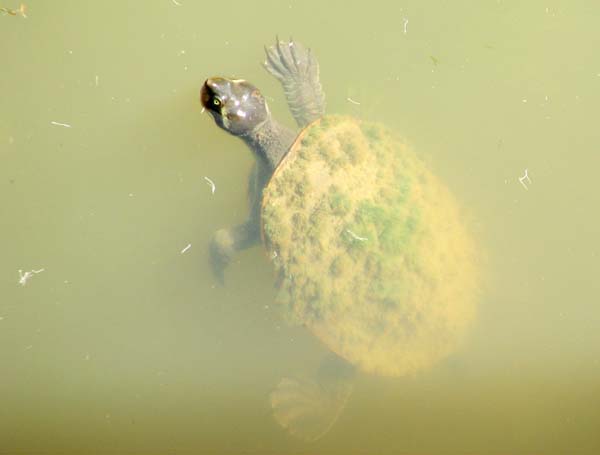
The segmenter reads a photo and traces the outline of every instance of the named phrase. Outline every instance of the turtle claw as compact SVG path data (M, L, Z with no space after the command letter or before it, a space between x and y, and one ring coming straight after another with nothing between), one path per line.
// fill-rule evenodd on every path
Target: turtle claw
M264 68L277 79L281 81L285 79L284 70L280 65L275 55L273 54L272 49L270 49L265 46L264 49L265 49L266 59L263 64Z
M269 48L265 47L266 59L264 66L275 77L282 82L292 79L302 79L313 63L310 57L310 50L305 48L301 44L294 42L292 38L287 43L276 38L276 43Z
M211 263L211 267L213 275L216 281L219 285L224 287L225 285L224 268L222 267L216 266L212 261Z

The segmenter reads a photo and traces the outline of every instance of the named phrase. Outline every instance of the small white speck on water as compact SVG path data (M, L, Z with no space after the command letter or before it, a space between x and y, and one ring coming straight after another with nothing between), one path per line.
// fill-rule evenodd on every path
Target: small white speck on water
M25 4L21 4L19 8L20 9L15 10L8 8L4 7L0 8L0 12L3 16L8 15L15 16L19 15L25 19L29 16L26 15L27 7Z
M43 267L42 269L23 272L23 271L19 269L18 271L19 275L19 282L22 286L26 285L29 279L30 279L36 274L43 272L45 270Z
M128 196L130 197L134 197L134 193L129 193Z
M171 0L173 4L175 4L177 6L181 6L181 3L176 0Z
M345 231L354 239L362 242L363 241L367 241L368 239L369 238L359 236L350 230L348 229Z
M347 97L347 101L349 101L351 103L356 105L360 105L361 103L349 97Z
M524 103L527 103L529 101L526 99L522 99L523 104Z
M67 128L71 128L72 126L72 125L64 123L53 121L50 122L52 125L59 126Z
M95 77L95 86L98 87L99 85L99 77L97 74Z
M91 357L89 353L85 355L84 359L85 361L89 361Z
M191 243L189 244L182 249L180 253L183 254L188 251L191 247L192 246Z
M526 190L528 190L527 182L529 184L533 183L532 182L528 175L528 169L525 169L524 174L522 177L519 177L519 181L521 184L525 189Z
M4 320L5 318L2 316L0 316L0 321Z
M206 175L204 178L211 188L211 194L214 194L216 190L216 186L214 182L209 178Z
M409 22L407 18L403 18L403 33L406 34L407 34L407 30L408 22Z
M178 53L179 56L187 54L186 53L186 51L184 50L180 50Z

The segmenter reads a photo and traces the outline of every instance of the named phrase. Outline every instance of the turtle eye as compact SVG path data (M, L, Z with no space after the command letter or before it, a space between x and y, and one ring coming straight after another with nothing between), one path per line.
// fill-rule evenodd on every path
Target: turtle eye
M213 101L213 105L217 107L221 106L221 102L218 98L214 97L212 103Z

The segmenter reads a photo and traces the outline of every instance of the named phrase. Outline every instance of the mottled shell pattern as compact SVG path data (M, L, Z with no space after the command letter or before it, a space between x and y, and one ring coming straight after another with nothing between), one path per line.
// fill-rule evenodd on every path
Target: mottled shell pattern
M412 374L430 366L454 351L460 343L475 315L480 279L477 264L477 246L467 227L457 201L446 187L403 140L381 125L343 116L326 116L305 128L281 163L264 191L262 214L263 240L278 275L280 286L278 301L293 320L304 325L330 349L365 372L389 376Z

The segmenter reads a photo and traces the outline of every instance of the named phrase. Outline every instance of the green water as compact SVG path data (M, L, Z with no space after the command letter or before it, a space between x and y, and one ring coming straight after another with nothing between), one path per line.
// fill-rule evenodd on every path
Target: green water
M0 454L374 454L600 454L599 206L600 102L599 5L590 1L369 1L205 2L178 0L84 2L30 0L26 18L0 13L0 239ZM325 352L322 346L301 328L289 328L272 309L275 291L268 261L257 247L238 256L227 272L227 287L216 286L207 264L207 241L216 228L241 221L246 214L245 179L253 160L243 144L218 130L207 115L201 115L198 94L205 77L220 74L248 78L265 92L274 115L293 126L279 86L261 67L262 45L273 42L276 34L291 36L312 48L319 59L329 111L382 121L404 135L454 191L476 220L474 229L487 254L486 285L477 322L467 344L450 359L415 377L388 379L360 374L347 408L329 434L311 445L291 438L273 421L266 397L282 375L310 377ZM2 0L0 7L18 9L19 2ZM204 177L216 182L214 195Z

